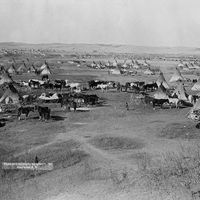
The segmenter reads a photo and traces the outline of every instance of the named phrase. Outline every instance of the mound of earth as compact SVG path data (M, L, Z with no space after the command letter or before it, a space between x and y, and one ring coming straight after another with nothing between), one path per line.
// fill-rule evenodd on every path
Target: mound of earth
M191 122L186 122L188 123L171 123L166 125L159 134L160 137L163 137L169 139L181 138L182 139L196 139L200 138L200 133L199 129L196 128L195 124Z
M53 162L54 166L55 169L59 168L71 166L76 164L77 163L81 162L84 158L88 156L84 151L79 150L80 145L77 141L70 139L72 140L70 140L63 142L58 142L54 144L47 146L44 147L34 151L34 150L27 154L20 156L17 158L18 162L22 161L25 159L29 162L34 162L35 155L37 155L39 159L39 162L45 162L50 163L48 162Z
M144 147L144 145L141 141L141 140L124 137L120 137L104 136L99 136L101 137L96 137L91 139L90 142L93 145L98 148L105 150L124 150L139 149L143 147Z

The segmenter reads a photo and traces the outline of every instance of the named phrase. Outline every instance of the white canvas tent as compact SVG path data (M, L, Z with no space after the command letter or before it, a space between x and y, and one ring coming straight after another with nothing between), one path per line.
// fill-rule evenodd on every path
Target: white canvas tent
M49 66L45 61L45 64L40 67L41 73L40 71L40 75L43 75L41 76L46 75L50 75L51 73Z
M49 68L44 68L41 72L40 74L43 75L50 75L51 73L51 72Z
M110 72L110 74L116 75L120 75L121 73L119 69L113 69L109 70Z
M191 89L193 91L200 91L200 79L197 79L199 80L195 83Z
M27 69L24 62L21 66L20 64L20 66L17 70L18 73L23 73L27 72Z
M179 70L176 68L174 73L169 81L170 82L174 82L183 81L184 79Z
M156 83L158 87L162 84L163 87L164 85L164 88L169 89L170 88L167 82L166 81L166 80L162 72L160 72L160 74L156 82Z
M178 65L178 67L183 68L184 66L183 62L181 61Z
M3 85L5 83L9 83L13 82L12 78L5 72L2 74L0 74L0 85Z
M5 103L7 104L11 102L13 104L19 104L20 102L20 97L17 90L16 89L12 84L8 84L5 91L3 95L0 99L0 103L2 103L5 99Z
M149 68L147 69L143 72L145 75L155 75L155 73Z
M173 93L174 94L176 94L178 98L178 99L186 101L188 100L187 96L188 98L188 94L187 94L184 86L181 82L180 85L179 83Z
M13 63L7 70L8 73L11 74L15 74L16 72L16 70Z
M156 99L168 99L169 97L167 93L167 91L162 84L158 87L158 89L155 93L154 91L153 97Z
M195 120L199 120L200 118L199 114L195 113L195 111L200 111L200 99L198 99L196 103L194 105L190 110L188 114L188 118Z

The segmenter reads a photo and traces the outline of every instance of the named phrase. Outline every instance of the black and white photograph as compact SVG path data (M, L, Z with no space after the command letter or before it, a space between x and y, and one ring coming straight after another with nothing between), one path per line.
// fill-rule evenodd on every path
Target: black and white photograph
M0 0L0 200L195 200L200 199L200 0Z

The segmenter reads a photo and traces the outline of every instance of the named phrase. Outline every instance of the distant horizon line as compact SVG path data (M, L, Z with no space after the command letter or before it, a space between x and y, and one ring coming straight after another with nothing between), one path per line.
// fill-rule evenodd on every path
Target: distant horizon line
M38 43L24 42L15 42L11 41L9 42L5 42L1 41L0 44L16 44L33 45L96 45L113 46L130 46L139 47L156 48L193 48L195 49L200 48L200 47L194 46L162 46L161 44L161 46L141 45L127 44L111 43L82 43L84 42L76 43L71 43L55 42Z

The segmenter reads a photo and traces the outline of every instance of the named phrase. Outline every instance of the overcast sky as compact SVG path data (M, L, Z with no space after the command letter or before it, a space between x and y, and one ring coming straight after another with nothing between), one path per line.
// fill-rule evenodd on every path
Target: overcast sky
M128 44L144 46L200 46L200 0L0 0L0 42L8 42L47 43L90 43L123 44Z

